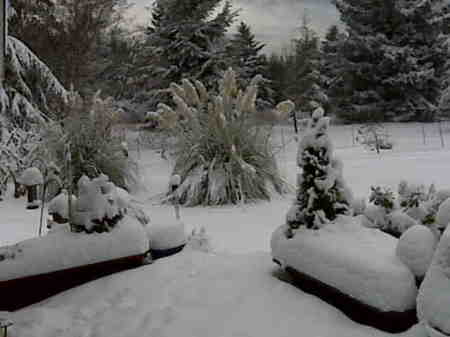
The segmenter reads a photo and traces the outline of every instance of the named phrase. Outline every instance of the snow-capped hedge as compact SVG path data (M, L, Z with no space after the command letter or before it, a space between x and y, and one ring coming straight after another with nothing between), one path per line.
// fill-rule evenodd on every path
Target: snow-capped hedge
M116 259L145 254L149 249L149 244L146 233L143 227L136 219L126 216L118 225L109 232L89 234L71 232L67 226L41 237L23 241L13 246L0 247L0 281L8 280L73 268Z
M302 227L297 230L293 238L287 239L285 234L287 226L283 225L274 232L271 240L272 256L285 267L290 267L322 282L368 305L385 312L392 311L402 312L415 308L417 289L414 275L408 268L396 255L397 239L376 229L367 228L362 226L358 217L354 218L341 215L334 223L317 230L312 230Z

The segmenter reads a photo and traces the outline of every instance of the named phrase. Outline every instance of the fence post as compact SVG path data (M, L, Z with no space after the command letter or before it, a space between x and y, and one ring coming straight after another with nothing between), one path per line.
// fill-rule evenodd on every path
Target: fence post
M354 129L354 125L352 122L351 126L352 140L352 146L355 146L355 142Z
M421 125L422 123L422 129L423 141L423 145L426 145L426 136L425 129L425 125L422 121Z
M439 131L441 142L441 146L444 148L445 147L443 135L441 123L441 120L438 121Z

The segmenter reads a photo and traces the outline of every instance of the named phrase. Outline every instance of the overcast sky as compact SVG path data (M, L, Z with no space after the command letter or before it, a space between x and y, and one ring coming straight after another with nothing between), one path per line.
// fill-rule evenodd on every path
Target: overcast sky
M235 9L241 8L241 13L236 22L242 20L250 24L258 40L267 44L265 50L266 54L285 46L296 33L305 9L306 9L311 20L311 26L322 35L326 28L330 25L338 22L338 13L333 4L331 4L331 0L234 0L232 2ZM135 3L132 13L136 22L143 23L147 23L151 12L146 11L145 7L151 4L153 0L129 0Z

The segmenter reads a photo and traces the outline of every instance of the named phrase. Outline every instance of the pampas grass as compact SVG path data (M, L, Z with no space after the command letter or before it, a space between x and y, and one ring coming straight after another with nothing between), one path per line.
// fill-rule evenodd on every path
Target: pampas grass
M61 167L63 181L68 181L68 168L66 164L68 145L70 143L70 148L73 177L72 186L76 190L76 183L83 174L92 178L102 173L107 175L115 185L129 190L134 188L137 184L138 171L136 163L124 154L122 143L125 139L122 134L115 132L114 128L117 124L119 116L115 111L110 100L102 100L97 93L91 100L84 100L73 91L70 95L70 102L66 116L62 121L53 123L47 129L44 135L45 146L50 153L53 161Z
M179 85L172 83L171 88L175 109L160 103L158 107L161 118L161 125L171 132L176 139L174 150L175 162L174 173L181 176L181 184L175 192L180 203L186 206L234 204L260 200L269 200L273 191L284 193L287 186L280 175L270 141L272 126L254 123L257 118L255 104L259 77L255 77L249 86L244 90L238 90L234 71L230 69L223 75L220 85L219 95L215 96L207 92L202 82L185 80ZM284 110L293 108L293 104L289 102L281 106ZM275 115L280 116L286 113L277 111Z

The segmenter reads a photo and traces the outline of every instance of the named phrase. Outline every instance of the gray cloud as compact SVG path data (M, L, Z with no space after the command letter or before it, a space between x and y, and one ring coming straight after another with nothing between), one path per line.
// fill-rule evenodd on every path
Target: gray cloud
M304 12L306 9L310 19L312 28L316 30L319 34L323 34L330 25L338 22L338 12L332 4L330 0L236 0L233 2L234 8L241 8L237 23L242 20L250 24L258 40L266 44L265 52L269 52L278 50L287 45L292 38L296 36ZM140 23L144 23L148 21L150 13L143 8L150 5L152 1L148 0L134 0L135 5L131 12L135 17L136 21ZM233 28L230 32L234 32Z

